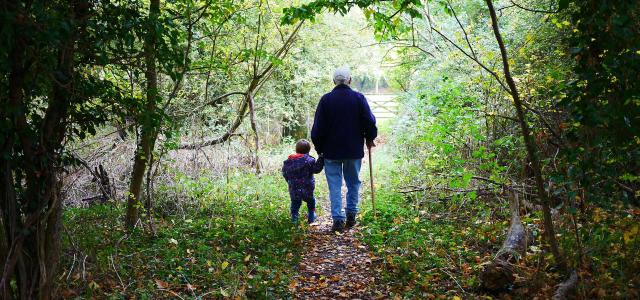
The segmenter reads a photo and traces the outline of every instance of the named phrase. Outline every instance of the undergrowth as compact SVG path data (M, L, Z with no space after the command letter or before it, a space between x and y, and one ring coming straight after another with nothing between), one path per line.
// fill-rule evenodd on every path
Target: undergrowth
M206 298L237 297L257 299L289 298L287 285L298 260L305 231L291 226L288 214L288 201L285 184L277 174L257 175L239 172L231 175L227 184L226 178L191 178L178 174L174 185L160 187L156 207L161 217L155 218L156 236L140 228L141 224L128 235L122 228L123 206L115 203L82 208L70 208L65 213L64 256L62 262L63 271L59 279L61 295L66 298L85 298L90 297L119 299L125 296L146 299L181 297L186 298Z
M552 297L556 284L563 280L564 274L556 268L551 255L546 250L542 237L541 215L537 210L521 213L523 224L534 239L517 265L520 271L515 284L507 290L496 292L482 290L479 277L484 265L491 261L504 240L509 226L508 201L497 196L476 198L456 197L449 199L438 199L436 192L401 193L402 187L398 175L394 175L394 164L388 162L379 170L380 188L376 193L376 216L372 210L368 199L364 198L364 212L362 218L361 240L368 244L377 258L377 265L381 282L387 286L391 296L401 299L432 299L443 296L479 299L499 297L532 298L544 299ZM566 256L582 264L571 268L578 270L580 280L576 292L582 299L609 298L637 299L640 280L637 275L640 270L640 241L637 237L640 218L640 210L620 206L607 209L585 205L580 216L576 221L577 235L571 218L559 219L558 236Z
M489 261L499 245L499 238L505 234L509 223L499 221L507 218L508 212L502 210L493 215L490 207L477 203L455 207L443 202L422 202L416 210L415 201L389 188L378 191L377 213L375 217L370 211L363 216L362 240L367 243L379 258L378 265L382 275L381 280L389 285L393 294L407 298L427 298L442 295L456 296L472 291L479 285L478 270L483 262Z

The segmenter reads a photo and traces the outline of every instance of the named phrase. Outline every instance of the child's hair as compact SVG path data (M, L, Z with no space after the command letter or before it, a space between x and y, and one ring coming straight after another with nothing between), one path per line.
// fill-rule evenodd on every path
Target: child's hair
M310 142L305 139L300 139L296 144L296 153L303 154L307 154L310 152L311 148Z

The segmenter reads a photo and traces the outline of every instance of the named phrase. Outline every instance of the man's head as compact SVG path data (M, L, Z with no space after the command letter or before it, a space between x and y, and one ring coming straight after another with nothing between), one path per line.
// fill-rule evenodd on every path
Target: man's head
M310 142L305 139L300 139L296 144L296 153L303 154L307 154L310 152L311 148Z
M340 67L334 71L333 78L333 83L337 85L342 84L349 85L351 82L351 77L350 70L346 67Z

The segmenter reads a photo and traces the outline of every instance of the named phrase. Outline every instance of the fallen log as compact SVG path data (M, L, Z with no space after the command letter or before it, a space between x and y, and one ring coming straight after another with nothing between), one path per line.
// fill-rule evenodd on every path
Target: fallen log
M490 291L498 291L503 290L514 284L517 270L513 264L518 261L526 249L530 240L519 216L519 201L517 192L510 191L512 196L509 200L510 204L511 222L506 238L502 246L491 262L485 265L480 275L482 287Z
M104 203L108 200L101 194L99 195L97 195L84 198L79 201L84 202L85 202L89 205L93 204L96 202Z
M557 288L554 294L552 299L555 300L562 300L567 299L567 297L575 288L578 282L578 278L576 270L572 271L568 279L565 281L557 285Z

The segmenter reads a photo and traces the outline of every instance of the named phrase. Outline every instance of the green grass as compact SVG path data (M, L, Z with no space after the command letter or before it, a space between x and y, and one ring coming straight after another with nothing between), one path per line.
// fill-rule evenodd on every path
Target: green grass
M509 224L491 221L489 209L478 203L467 205L458 209L446 203L438 202L423 203L422 207L416 210L414 206L414 201L388 188L384 188L377 192L377 219L369 210L363 218L362 240L370 246L376 256L380 258L379 263L383 280L394 294L409 298L422 298L431 295L461 295L462 289L469 290L478 285L477 272L479 263L489 260L498 243L495 238L505 231Z
M205 178L191 179L177 175L175 185L160 188L162 197L156 206L165 216L156 220L157 232L156 237L138 228L130 235L126 235L122 228L123 207L116 205L103 205L66 210L65 217L64 255L62 265L65 273L59 279L62 295L69 298L76 297L121 298L125 295L142 299L169 298L174 293L186 298L212 297L271 298L289 298L287 286L298 259L304 237L304 229L292 227L288 212L289 202L284 181L276 174L258 176L244 173L232 174L228 186L223 178L212 180ZM184 203L175 203L176 199L168 196L176 193L188 198ZM74 269L68 274L73 263Z

